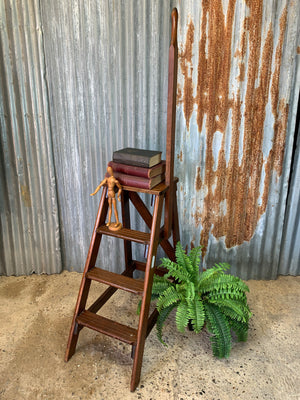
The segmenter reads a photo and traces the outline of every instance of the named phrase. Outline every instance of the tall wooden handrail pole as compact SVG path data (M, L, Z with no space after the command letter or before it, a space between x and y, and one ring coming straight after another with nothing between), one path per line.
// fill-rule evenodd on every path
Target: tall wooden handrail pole
M170 236L172 227L173 207L173 202L175 194L174 179L174 163L175 141L176 106L177 82L178 56L177 34L178 14L177 9L173 8L171 16L172 22L171 41L169 51L168 83L168 94L167 117L166 154L166 176L165 181L169 188L166 195L164 230L164 235L166 239Z

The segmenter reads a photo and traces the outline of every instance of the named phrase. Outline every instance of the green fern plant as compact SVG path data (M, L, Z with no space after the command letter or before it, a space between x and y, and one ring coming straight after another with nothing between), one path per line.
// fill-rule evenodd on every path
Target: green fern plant
M240 278L224 273L231 267L226 263L220 263L203 272L199 272L201 252L201 247L194 247L187 256L179 241L176 246L176 263L167 258L162 258L162 266L168 269L168 273L161 277L155 275L152 290L152 298L157 300L156 306L159 313L157 321L157 334L160 341L165 344L162 338L162 331L164 323L173 309L176 308L176 324L179 331L184 332L185 328L191 324L194 331L199 334L205 324L211 334L211 338L213 354L220 358L229 357L232 340L232 332L236 333L237 341L247 341L248 323L251 316L245 292L249 291L248 287Z

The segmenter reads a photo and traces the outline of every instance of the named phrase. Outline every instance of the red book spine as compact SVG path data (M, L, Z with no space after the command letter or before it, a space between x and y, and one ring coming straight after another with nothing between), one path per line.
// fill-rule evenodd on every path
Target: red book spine
M137 187L145 189L150 189L151 183L150 179L136 176L123 174L118 172L114 172L114 177L119 181L121 185L128 186Z
M165 161L163 161L157 165L151 168L138 167L136 166L119 163L113 162L115 161L111 161L107 164L114 170L112 171L128 175L133 175L133 176L146 178L148 179L161 174L165 172Z
M164 175L159 175L153 178L154 179L149 179L135 176L122 174L123 173L114 172L114 178L118 180L121 185L126 186L136 187L144 189L152 189L152 187L156 186L156 185L164 180ZM104 176L108 178L110 176L107 172Z

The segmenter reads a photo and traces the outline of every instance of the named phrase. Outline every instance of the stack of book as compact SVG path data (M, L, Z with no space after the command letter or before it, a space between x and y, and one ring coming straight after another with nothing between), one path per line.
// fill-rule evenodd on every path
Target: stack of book
M113 161L110 161L108 164L113 170L114 175L121 185L141 188L146 189L151 189L160 183L165 180L165 161L161 161L161 152L157 151L145 150L133 148L124 148L113 153Z

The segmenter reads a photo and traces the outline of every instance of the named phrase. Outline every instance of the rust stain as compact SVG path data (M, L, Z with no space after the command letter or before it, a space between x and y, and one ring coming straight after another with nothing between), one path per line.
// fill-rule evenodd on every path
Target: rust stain
M31 207L31 199L29 190L27 186L25 185L21 185L21 194L23 202L26 208L27 207Z
M182 91L180 87L178 85L177 90L176 104L178 105L182 103Z
M199 227L201 222L201 212L199 208L198 207L193 215L192 213L192 216L194 219L196 227Z
M245 66L244 62L240 62L239 64L240 74L237 78L238 82L239 80L240 82L245 80Z
M300 54L300 46L298 46L297 49L297 54Z
M200 173L200 167L197 167L196 183L195 185L196 191L199 191L201 189L202 183Z
M275 49L274 45L273 26L269 25L265 39L262 35L263 9L263 0L245 0L250 14L244 18L239 48L232 54L232 38L236 0L229 0L225 16L221 0L202 0L201 34L200 34L197 80L195 85L192 80L192 60L194 41L194 23L189 20L185 44L180 53L180 66L184 79L183 89L179 92L188 129L193 109L197 109L197 122L199 132L205 129L206 135L206 163L203 181L198 166L195 182L195 190L200 191L203 186L208 190L202 205L191 212L197 227L201 224L201 244L205 253L210 232L217 238L225 237L226 248L229 248L250 240L254 233L259 219L266 210L270 180L273 170L280 176L282 171L288 113L288 106L284 99L279 99L279 84L282 50L287 19L287 7L283 10L280 20L280 35ZM269 98L274 118L274 129L273 146L266 160L263 155L264 121ZM236 56L239 67L239 75L236 79L245 85L244 95L238 90L234 96L230 91L230 79L232 56ZM225 134L231 109L231 139L229 161L225 157ZM221 145L216 169L213 153L213 142L216 131L221 137ZM260 197L260 185L263 168L265 172L264 191ZM243 132L242 155L239 160L241 131ZM196 96L192 94L196 86ZM275 63L272 57L275 51Z
M237 80L241 82L245 80L245 58L247 46L247 33L249 29L249 18L245 17L243 24L243 31L241 39L241 45L240 49L237 49L235 55L236 56L240 57L241 61L239 63L239 67L240 73L238 77L237 76Z
M274 145L270 153L269 162L273 164L273 168L277 173L279 177L282 172L285 138L288 115L288 104L285 103L284 99L279 99L279 87L280 69L281 61L285 30L287 19L287 8L286 6L280 19L280 34L275 55L275 68L272 79L271 93L272 111L275 119L274 126L274 136L273 141Z
M177 159L179 159L182 163L183 159L183 154L182 149L178 155L177 153Z
M193 72L192 63L192 59L193 51L192 53L194 38L194 25L191 20L188 25L186 41L185 45L183 50L179 52L179 60L181 68L182 73L184 76L184 80L183 95L181 95L181 98L184 98L183 104L184 112L186 118L187 124L187 128L189 131L189 123L193 110L194 104L193 89L192 70Z

